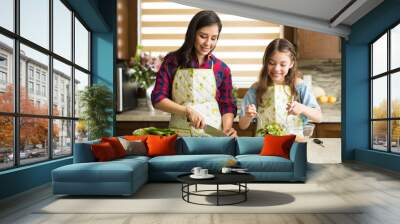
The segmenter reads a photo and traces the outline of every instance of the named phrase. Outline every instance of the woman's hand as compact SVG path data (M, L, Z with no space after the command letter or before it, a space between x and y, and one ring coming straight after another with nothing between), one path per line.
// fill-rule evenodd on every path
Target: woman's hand
M228 136L233 137L237 137L237 132L234 128L230 127L232 128L226 128L226 129L224 128L223 132Z
M249 104L251 105L247 105L246 108L245 112L245 116L251 119L255 118L257 115L257 110L255 105L253 104Z
M304 110L304 105L296 101L292 101L292 102L287 103L286 108L288 114L291 115L297 115L295 116L302 114Z
M187 106L186 109L186 116L188 120L191 124L194 127L198 129L203 129L205 126L205 120L198 112Z

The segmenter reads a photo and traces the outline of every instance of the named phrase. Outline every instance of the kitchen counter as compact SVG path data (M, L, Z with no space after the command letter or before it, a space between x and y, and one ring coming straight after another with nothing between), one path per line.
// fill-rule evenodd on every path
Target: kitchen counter
M147 107L143 107L128 111L118 114L117 113L116 120L119 121L169 121L170 119L170 114L168 113L157 110L153 111L149 111ZM340 115L340 110L339 112L331 111L327 110L327 112L323 111L323 114L322 123L339 123L341 122ZM238 116L235 118L235 122L238 122L239 119Z
M167 128L168 126L171 115L168 113L157 110L151 111L146 107L139 107L137 109L121 113L116 115L117 125L117 135L124 135L131 134L135 130L139 128L148 127L152 126L162 128ZM323 114L323 118L321 123L316 124L314 131L313 137L323 138L336 138L341 137L341 125L340 114L334 113L334 111L327 111ZM250 127L245 130L241 130L238 125L238 116L235 117L233 126L238 132L239 136L255 136L256 127L255 123L250 124Z
M137 108L133 110L128 111L117 114L116 119L118 121L169 121L171 116L170 113L163 112L158 110L150 111L145 107L141 107L143 108Z
M313 142L311 137L307 143L307 161L310 163L328 164L332 164L341 163L341 138L319 138L319 140L323 141L323 143L324 147L320 146Z

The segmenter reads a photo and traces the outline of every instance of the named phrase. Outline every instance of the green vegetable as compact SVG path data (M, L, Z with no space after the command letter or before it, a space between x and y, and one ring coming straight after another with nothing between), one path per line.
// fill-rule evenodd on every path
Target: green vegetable
M272 124L265 125L264 128L258 130L257 133L262 134L260 135L264 135L268 134L271 135L282 136L287 134L286 130L280 125L276 123L272 123Z
M148 127L144 128L138 129L133 132L133 135L139 136L142 135L152 135L167 136L176 134L175 131L172 130L167 128L161 128L151 127Z

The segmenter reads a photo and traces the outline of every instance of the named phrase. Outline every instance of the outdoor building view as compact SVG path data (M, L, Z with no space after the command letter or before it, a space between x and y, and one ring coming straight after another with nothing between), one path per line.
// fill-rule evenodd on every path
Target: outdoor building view
M395 87L400 85L400 72L397 71L400 66L400 58L398 54L400 50L400 43L397 41L400 37L400 25L398 25L377 39L371 46L372 63L371 66L371 102L372 108L371 110L372 148L377 150L388 151L396 153L400 153L400 91Z
M60 0L54 0L50 10L49 1L21 1L20 10L20 27L14 27L14 19L13 10L8 10L8 13L0 15L1 19L1 26L7 30L0 33L0 170L37 162L71 155L73 142L87 140L86 128L84 123L79 121L80 112L79 101L79 92L90 84L89 41L89 31ZM13 9L13 1L3 1L2 6ZM49 19L49 13L34 14L39 10L43 12L53 10L53 17ZM49 34L52 30L52 46L50 46ZM54 28L49 29L50 19ZM19 30L18 35L14 30Z

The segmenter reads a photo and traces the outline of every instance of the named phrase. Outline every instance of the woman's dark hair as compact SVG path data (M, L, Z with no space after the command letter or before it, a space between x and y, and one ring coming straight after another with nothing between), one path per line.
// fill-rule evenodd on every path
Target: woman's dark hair
M175 53L177 56L178 65L183 68L190 68L192 59L195 54L195 47L194 47L196 36L196 31L204 27L216 24L218 25L219 34L222 28L222 24L217 14L213 11L208 10L204 10L197 13L191 20L188 26L187 33L186 31L185 39L183 44Z
M256 91L256 100L258 105L263 105L262 99L263 95L266 91L268 87L273 83L268 73L268 65L269 61L272 56L276 51L281 52L285 52L289 53L290 58L293 63L293 68L289 69L288 73L285 77L285 84L289 86L291 91L290 95L296 98L297 94L295 89L295 85L296 79L300 77L300 74L297 69L297 61L295 48L293 44L289 41L285 39L278 38L273 40L266 48L263 59L263 65L260 73L258 79Z

